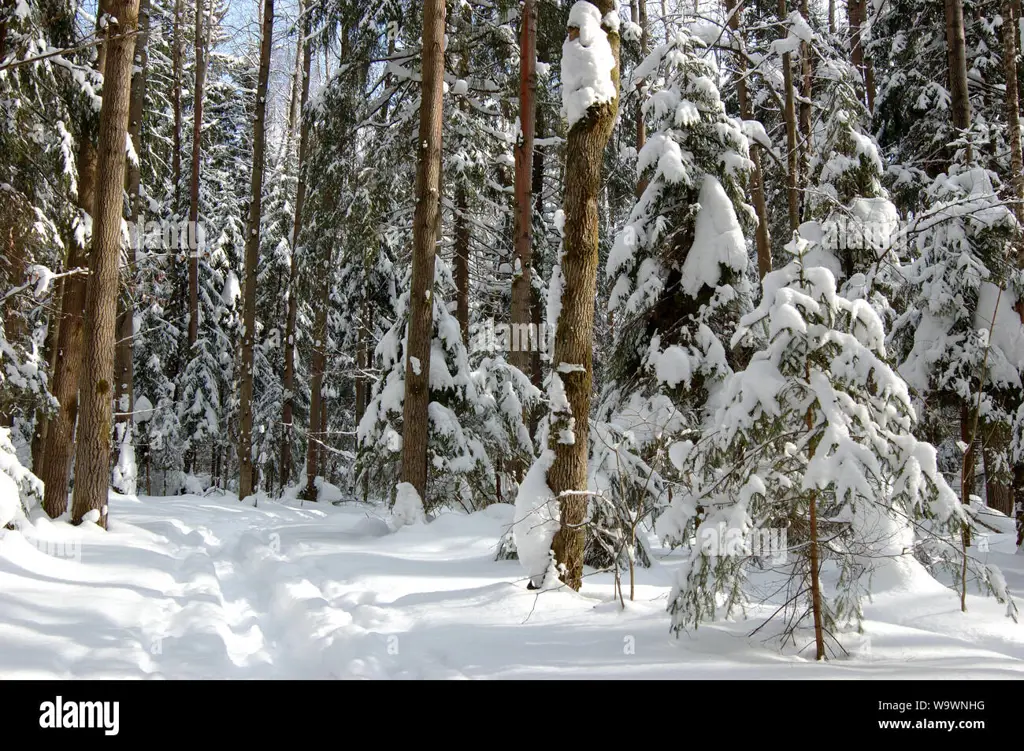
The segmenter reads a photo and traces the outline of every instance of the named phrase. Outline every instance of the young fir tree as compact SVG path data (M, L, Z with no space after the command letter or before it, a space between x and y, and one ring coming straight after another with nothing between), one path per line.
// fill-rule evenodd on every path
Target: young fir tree
M649 81L648 98L641 107L650 122L650 133L638 156L638 171L645 186L609 254L605 272L612 286L608 308L615 317L615 343L610 370L614 380L605 392L600 411L606 418L593 424L590 466L593 492L597 492L588 560L593 565L609 565L608 550L618 548L625 562L631 560L631 546L613 542L624 537L623 521L648 515L661 500L666 445L683 431L699 431L715 402L717 390L739 361L726 346L741 315L751 308L745 228L753 225L753 209L745 203L745 186L750 173L749 146L741 123L727 115L716 84L719 74L702 41L681 30L633 70L633 79Z
M733 344L747 341L760 347L746 367L728 380L712 434L674 449L673 460L692 477L692 485L676 499L663 527L675 526L676 535L693 524L697 546L679 574L668 605L676 632L737 609L749 600L748 578L757 560L765 554L782 560L784 639L796 639L798 631L812 627L817 660L823 659L842 628L860 625L862 598L873 590L911 582L921 569L914 556L924 521L955 529L965 521L964 511L937 468L935 448L913 437L915 418L906 384L886 362L883 322L867 302L842 298L828 268L805 266L806 242L796 239L788 247L795 260L763 279L764 296L757 309L742 319ZM759 549L764 531L785 530L784 545L772 550ZM1001 601L1009 598L998 577L985 570Z

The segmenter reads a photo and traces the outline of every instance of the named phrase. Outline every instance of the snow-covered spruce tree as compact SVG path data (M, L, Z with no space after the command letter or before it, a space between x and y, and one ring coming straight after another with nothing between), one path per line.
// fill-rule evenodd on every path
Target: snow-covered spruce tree
M868 303L839 296L833 274L827 268L804 266L805 242L797 239L788 248L796 260L763 279L764 298L756 310L743 318L733 343L747 340L761 345L745 369L729 378L712 433L675 451L674 459L693 477L693 485L676 499L671 513L681 528L701 512L696 530L697 546L679 574L668 605L677 632L738 609L748 600L747 577L761 554L782 560L784 625L780 638L796 642L804 628L812 628L817 659L823 659L843 628L860 625L863 597L875 589L910 583L923 571L913 554L925 521L954 530L965 521L965 513L937 468L934 447L913 437L914 414L905 383L886 362L882 321ZM783 530L785 543L776 549L758 550L758 543L767 530ZM1002 601L1008 597L997 576L989 577Z
M895 317L891 299L898 294L900 256L903 237L900 216L883 185L885 167L878 146L867 130L869 115L862 101L859 84L860 73L853 65L831 57L817 65L817 76L828 81L821 95L824 122L816 132L809 166L811 186L807 192L805 221L800 227L800 236L812 243L806 254L806 265L824 265L831 271L840 285L840 293L849 299L867 299L888 325Z
M933 444L947 444L947 471L961 473L962 458L967 497L974 493L976 451L971 444L986 431L1009 431L1024 372L1024 360L1004 317L1013 311L1014 299L1012 290L1004 291L999 306L1004 325L995 327L990 341L989 332L999 286L1006 277L1006 248L1016 228L1015 218L998 195L992 173L979 167L955 170L938 176L926 193L928 208L916 217L906 233L913 239L913 260L901 269L908 300L907 309L894 324L889 338L902 375L923 399L924 428ZM1008 474L1008 456L991 457L985 470ZM974 412L978 414L978 431L974 431Z
M41 504L43 497L43 486L41 481L19 461L14 445L11 440L10 431L7 427L0 427L0 531L5 528L16 529L33 507Z
M745 188L751 166L748 141L741 123L727 115L717 87L718 71L703 42L681 29L637 67L632 77L650 81L649 97L642 107L651 122L651 134L638 156L638 170L646 185L612 247L604 272L612 285L608 308L616 319L614 348L610 369L614 382L605 394L600 411L606 418L594 422L590 463L595 493L588 564L609 565L607 540L623 538L623 520L653 511L651 494L663 491L660 472L668 467L647 466L659 457L664 465L665 448L682 430L698 431L713 407L717 390L739 361L726 346L741 315L751 308L745 228L752 225L753 210L744 202Z
M427 512L445 503L470 509L484 505L493 497L495 482L493 465L485 449L482 436L465 426L460 415L473 415L487 406L470 369L467 351L458 322L443 302L450 295L454 285L449 267L442 258L437 258L433 298L434 334L431 345L429 422L428 431L428 491L424 501ZM390 495L399 482L402 439L402 424L408 320L408 272L395 305L395 321L377 345L373 356L384 376L374 386L370 402L358 427L359 455L359 473L368 479L375 494Z

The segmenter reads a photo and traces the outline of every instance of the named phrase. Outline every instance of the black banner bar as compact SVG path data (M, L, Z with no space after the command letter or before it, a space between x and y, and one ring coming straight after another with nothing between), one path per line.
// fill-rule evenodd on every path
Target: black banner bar
M611 729L620 723L623 730L659 718L658 724L674 717L733 734L739 744L747 732L760 743L769 728L786 728L784 736L830 733L847 743L855 739L929 740L941 735L968 743L983 736L1013 738L1020 734L1019 681L881 681L859 680L787 681L647 681L655 685L630 688L604 681L580 681L571 687L557 681L527 681L538 685L530 689L518 681L493 681L471 686L469 681L439 682L430 690L410 680L400 686L387 682L362 681L357 687L341 681L195 681L155 680L151 681L0 681L0 706L4 707L4 730L13 741L30 735L44 742L81 739L101 744L148 741L192 742L218 740L265 742L278 736L292 741L326 735L342 742L338 735L349 722L353 733L382 733L390 745L406 734L417 741L440 731L454 739L482 724L528 724L540 731L566 732L566 723ZM549 702L560 708L552 713L539 708Z

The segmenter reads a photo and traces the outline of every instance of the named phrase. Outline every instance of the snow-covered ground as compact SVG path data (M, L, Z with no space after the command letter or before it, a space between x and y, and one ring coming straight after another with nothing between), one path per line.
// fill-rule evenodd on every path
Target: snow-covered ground
M26 533L0 531L0 678L809 678L1024 678L1024 625L1013 624L994 601L971 596L967 615L960 612L957 594L938 586L885 593L866 606L865 635L850 656L823 664L763 642L763 635L749 636L760 620L711 625L677 639L670 634L666 607L674 558L659 549L655 567L639 572L635 600L623 608L614 600L610 575L588 575L582 591L529 592L519 562L494 560L498 539L512 519L512 506L499 505L471 515L446 513L431 522L390 531L382 515L363 506L264 502L257 509L226 496L113 497L109 532L50 521L36 511ZM1012 591L1024 592L1024 555L1014 555L1010 534L991 536L981 557L1002 566Z

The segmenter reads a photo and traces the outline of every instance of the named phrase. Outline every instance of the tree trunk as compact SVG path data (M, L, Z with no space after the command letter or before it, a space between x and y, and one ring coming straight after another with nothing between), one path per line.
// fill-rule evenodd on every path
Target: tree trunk
M967 131L971 128L971 106L969 101L963 0L944 0L947 54L953 125L958 130L961 137L968 138L965 150L965 159L968 164L973 161L973 151Z
M58 412L49 420L45 437L40 478L44 483L44 510L52 519L68 511L68 483L75 446L74 437L79 408L79 383L82 377L85 315L89 277L85 272L63 278L60 317L56 346L56 357L51 392L59 404ZM97 152L94 114L88 111L83 117L77 157L77 204L82 213L94 218L97 172ZM87 270L89 263L88 249L72 237L64 271L78 269ZM102 2L99 17L107 6ZM104 56L100 54L97 60L97 67Z
M803 41L800 48L800 53L802 76L801 102L799 108L799 122L802 139L801 158L801 174L809 174L811 155L812 102L811 100L812 94L813 54L811 44ZM801 0L801 14L805 19L809 19L809 14L807 0Z
M126 253L127 263L124 275L124 285L119 300L115 370L116 403L115 412L115 429L118 446L131 445L132 440L134 395L133 390L133 357L135 280L138 244L144 236L140 224L144 224L141 195L141 134L144 108L148 59L148 39L150 0L139 0L139 34L137 39L131 86L128 131L137 160L127 164L127 190L133 230ZM120 493L135 493L133 485L116 488Z
M433 335L433 298L435 258L440 226L439 203L441 172L445 14L445 0L425 0L423 8L424 27L423 36L422 91L418 140L419 148L416 182L417 203L414 216L412 273L408 331L403 419L402 480L411 484L426 504L430 351Z
M298 300L298 277L299 261L298 257L299 241L302 229L304 205L306 193L305 161L308 148L308 118L306 118L312 53L312 43L303 43L302 47L301 68L297 65L298 90L302 93L292 99L299 102L297 113L302 119L299 136L298 153L298 175L291 241L291 251L284 349L283 406L283 430L281 456L281 485L282 489L289 483L292 464L293 421L295 378L295 341ZM300 41L309 33L308 16L300 28ZM300 2L300 14L304 8ZM292 117L297 116L294 108Z
M588 504L586 496L574 494L586 491L589 441L589 416L593 374L594 315L598 264L599 228L598 200L601 192L603 154L613 131L618 109L619 73L619 33L603 24L617 64L612 74L616 95L613 101L591 107L587 115L570 129L567 140L564 212L566 217L561 265L562 284L561 311L557 321L553 363L563 383L570 414L553 411L549 447L556 455L547 475L548 485L560 502L560 528L551 544L554 558L565 584L575 590L581 588L585 539L584 521ZM618 5L614 0L600 0L594 4L603 18ZM572 443L558 440L564 431L572 431ZM579 31L569 28L570 39Z
M511 292L511 317L512 331L527 331L532 324L533 218L533 196L534 144L536 129L536 101L537 15L536 0L525 0L522 15L520 47L521 51L519 89L521 138L515 149L515 245L516 261ZM525 374L531 373L532 354L528 345L512 348L509 357L510 363ZM524 338L520 337L521 346Z
M649 37L646 4L646 0L635 0L631 7L632 21L641 27L641 59L645 58L649 51ZM636 122L636 148L638 155L646 143L646 125L643 110L644 97L640 96L637 101ZM642 177L637 181L636 196L640 197L647 188L647 180ZM646 82L642 80L635 85L638 93L642 91Z
M182 89L182 49L181 30L182 0L175 0L174 18L172 29L172 107L174 123L171 173L173 188L173 214L176 218L180 209L181 156L181 145L183 124L182 119L181 97Z
M752 143L750 156L753 166L750 189L758 223L755 234L758 264L759 280L772 270L772 264L768 217L760 155L760 146ZM736 85L742 120L754 120L746 78L746 58L742 55L737 55L735 63L737 68ZM737 0L726 0L725 4L729 17L729 25L737 39L742 39L741 17L742 8L738 7Z
M1024 160L1022 154L1017 62L1019 31L1019 0L1003 0L1003 57L1006 91L1007 135L1010 145L1010 185L1013 211L1018 223L1024 227ZM1014 463L1011 504L1018 509L1019 530L1024 531L1024 498L1024 456ZM1018 237L1012 247L1013 265L1024 270L1024 242ZM1024 300L1020 300L1015 309L1024 324Z
M782 60L785 94L784 100L785 106L784 116L787 138L787 197L790 231L796 231L800 223L799 175L798 158L797 131L797 120L794 94L792 66L792 54L787 52L782 55ZM787 15L787 5L786 0L779 0L778 6L780 19L785 19Z
M326 362L327 334L327 314L329 306L330 283L328 271L331 263L324 263L323 273L319 276L321 284L317 298L313 337L313 347L309 422L307 432L306 477L307 483L303 498L312 501L317 501L318 492L315 481L319 473L319 429L323 404L323 379Z
M203 17L205 9L205 0L196 0L195 23L195 81L194 86L190 197L187 252L189 259L189 312L188 343L189 357L198 337L199 309L198 268L199 256L198 237L200 175L202 148L203 103L206 73L206 38L203 26Z
M108 0L108 36L105 45L104 81L97 153L97 184L89 281L86 306L85 347L85 367L81 381L81 423L76 446L77 459L71 521L78 525L90 511L99 511L98 525L106 530L110 463L116 315L127 136L132 67L139 11L139 0Z
M867 7L866 0L849 0L847 7L848 21L851 38L851 58L854 65L860 73L864 84L865 92L865 100L869 113L873 112L873 108L875 93L874 89L873 72L866 58L862 40L862 30L866 20Z
M253 493L252 437L253 417L252 407L257 265L259 247L264 169L266 104L272 43L274 0L264 0L262 16L262 32L255 109L253 143L253 160L248 225L245 248L245 267L243 329L240 376L240 425L238 447L239 473L239 499L244 500Z

